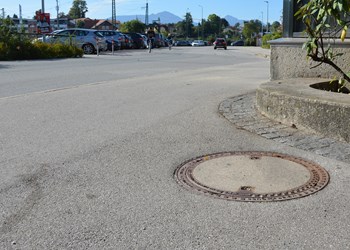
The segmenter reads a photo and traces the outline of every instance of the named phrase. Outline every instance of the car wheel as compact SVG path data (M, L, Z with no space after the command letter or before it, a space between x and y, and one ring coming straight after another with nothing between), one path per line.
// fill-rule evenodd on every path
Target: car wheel
M84 52L84 54L93 54L95 51L95 49L93 45L91 44L84 44L82 48Z

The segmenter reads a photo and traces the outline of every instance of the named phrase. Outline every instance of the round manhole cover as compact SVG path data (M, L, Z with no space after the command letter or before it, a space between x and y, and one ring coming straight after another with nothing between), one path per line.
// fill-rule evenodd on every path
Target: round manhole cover
M304 197L312 194L324 188L329 183L329 176L326 170L314 163L303 159L283 154L270 152L224 152L199 157L186 162L179 166L175 172L175 176L179 184L185 187L207 195L229 200L244 201L280 201Z

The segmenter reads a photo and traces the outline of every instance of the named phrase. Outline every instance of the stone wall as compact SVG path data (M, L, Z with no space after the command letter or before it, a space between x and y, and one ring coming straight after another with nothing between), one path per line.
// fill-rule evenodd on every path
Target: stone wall
M318 65L306 56L306 51L301 48L306 39L304 38L282 38L276 40L270 41L271 49L271 65L270 70L271 76L271 80L287 79L292 78L311 78L318 77L332 79L340 76L331 66L324 64L315 68L311 68ZM350 41L341 42L339 39L335 41L333 41L334 53L343 53L343 55L335 60L335 63L346 72L350 72Z

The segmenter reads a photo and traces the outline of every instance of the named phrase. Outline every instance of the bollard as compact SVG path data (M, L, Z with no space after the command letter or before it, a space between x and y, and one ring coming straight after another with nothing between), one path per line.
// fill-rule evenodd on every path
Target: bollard
M114 55L114 38L112 36L112 55Z
M99 56L99 40L96 36L95 40L96 38L96 44L97 52L97 56Z

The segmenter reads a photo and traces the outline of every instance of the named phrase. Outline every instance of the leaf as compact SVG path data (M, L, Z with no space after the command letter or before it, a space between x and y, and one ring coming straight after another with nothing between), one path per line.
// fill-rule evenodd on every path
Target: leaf
M341 35L340 39L341 39L342 42L344 42L347 32L347 30L345 29L343 29Z
M343 11L343 5L344 4L340 3L338 5L339 10L342 11Z

